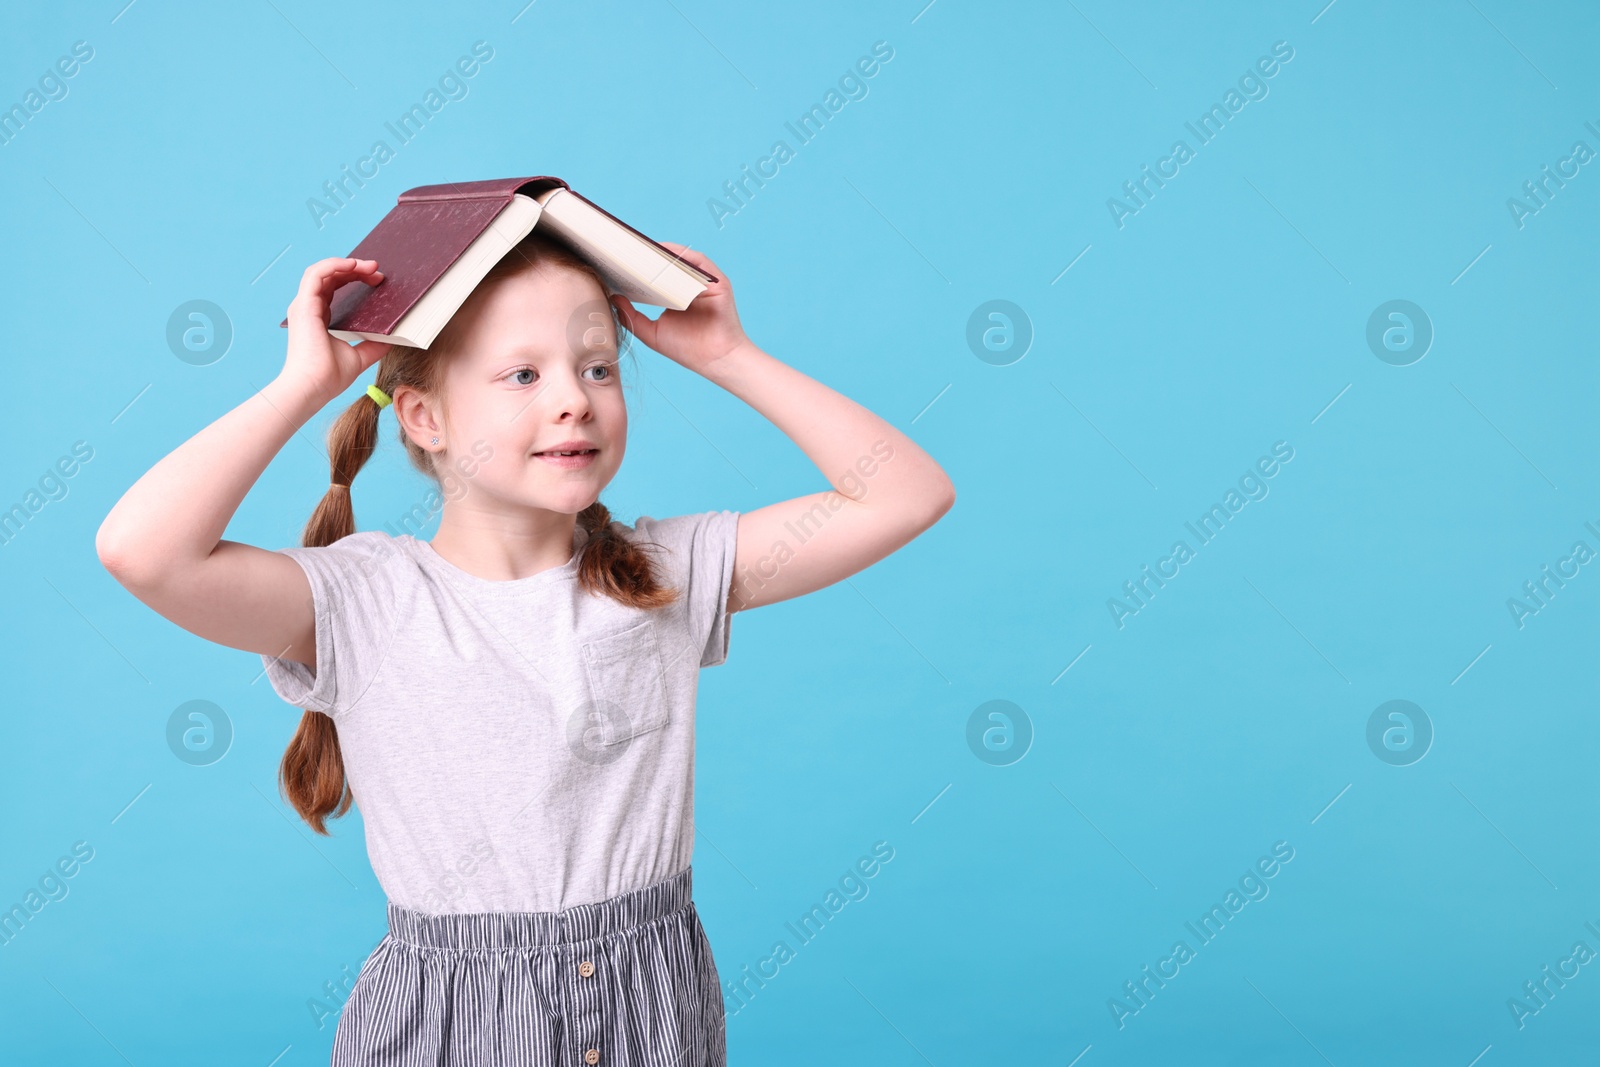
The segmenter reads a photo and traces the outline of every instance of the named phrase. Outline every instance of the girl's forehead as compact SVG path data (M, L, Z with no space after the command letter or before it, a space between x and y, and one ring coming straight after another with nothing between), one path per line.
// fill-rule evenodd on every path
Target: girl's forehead
M479 294L466 311L470 317L462 333L463 348L475 358L490 362L516 357L580 356L599 343L607 348L614 344L610 307L600 286L584 273L568 270L535 269L501 280L491 291ZM596 325L605 327L603 334L595 332Z

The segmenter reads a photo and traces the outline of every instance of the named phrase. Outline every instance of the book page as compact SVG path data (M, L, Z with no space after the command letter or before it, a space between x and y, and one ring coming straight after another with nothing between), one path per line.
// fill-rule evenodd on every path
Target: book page
M706 286L676 261L584 201L560 188L538 195L544 207L543 222L594 264L612 290L636 302L680 310L684 309Z

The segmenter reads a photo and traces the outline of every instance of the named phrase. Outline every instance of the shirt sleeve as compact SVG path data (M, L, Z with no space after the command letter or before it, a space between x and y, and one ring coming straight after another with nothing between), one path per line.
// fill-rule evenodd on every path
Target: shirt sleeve
M375 677L386 655L396 626L393 591L383 580L385 565L392 567L398 552L382 532L357 533L323 547L294 547L278 550L295 561L304 572L311 588L315 620L316 670L296 660L262 654L266 675L278 697L295 707L322 712L335 719L357 702Z
M731 618L726 609L734 575L739 511L721 510L659 519L643 516L634 525L634 539L653 542L667 551L651 550L660 564L664 581L678 589L687 622L691 646L700 651L699 665L706 668L724 663L728 655Z

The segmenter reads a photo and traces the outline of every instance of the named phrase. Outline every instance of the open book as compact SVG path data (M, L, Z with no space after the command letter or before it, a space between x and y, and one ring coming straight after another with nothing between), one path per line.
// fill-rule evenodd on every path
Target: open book
M639 303L683 311L715 279L570 189L561 178L541 176L422 186L400 193L397 204L350 254L352 258L376 260L385 280L374 288L361 281L348 282L333 293L328 333L350 342L370 340L427 348L495 263L537 226L542 226L595 267L610 292Z

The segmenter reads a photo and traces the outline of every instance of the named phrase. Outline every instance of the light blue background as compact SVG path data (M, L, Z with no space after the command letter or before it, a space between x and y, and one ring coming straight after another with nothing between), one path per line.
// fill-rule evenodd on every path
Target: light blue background
M358 814L317 838L276 794L277 765L300 716L266 687L257 657L190 636L132 598L96 562L95 528L140 473L273 377L284 355L280 320L306 263L347 252L407 187L448 180L553 173L648 233L703 249L732 278L747 331L766 350L885 416L946 467L960 499L939 525L885 561L826 591L736 617L729 664L702 676L694 890L725 981L751 966L879 840L895 858L728 1022L734 1064L1544 1064L1571 1058L1600 1039L1600 965L1586 966L1520 1030L1506 1002L1600 926L1595 709L1600 564L1590 564L1519 630L1505 602L1597 525L1594 302L1600 164L1591 163L1519 229L1505 203L1600 124L1594 69L1600 17L1592 6L1490 0L1213 5L721 3L191 4L8 7L0 40L0 104L15 102L78 39L95 56L0 154L11 427L0 469L0 507L10 508L80 439L95 455L0 553L10 704L0 907L18 900L78 840L95 855L0 954L6 1059L77 1064L323 1064L333 1035L306 1006L382 936L384 899L367 862ZM800 450L739 400L640 346L628 462L603 499L623 518L759 506L826 486ZM325 485L327 412L289 443L242 505L226 536L273 548L292 545ZM1270 487L1120 630L1106 604L1279 440L1295 450ZM305 205L479 39L495 56L322 230ZM1253 101L1120 230L1105 206L1280 40L1295 53ZM1278 840L1296 852L1254 901L1119 1030L1107 1001L1170 948ZM387 430L353 497L363 529L406 510L425 490ZM219 303L236 331L225 359L193 367L167 349L167 316L191 298ZM194 768L167 749L167 717L192 698L218 703L236 732L225 759ZM1417 702L1437 733L1422 761L1393 767L1367 748L1367 717L1391 698ZM1425 308L1436 337L1419 363L1392 367L1366 347L1368 315L1393 298ZM1024 359L996 367L967 348L968 316L992 298L1020 304L1036 334ZM798 147L784 130L880 39L895 55L812 143ZM968 717L989 700L1014 701L1034 730L1022 760L992 767L967 747ZM705 203L782 137L797 156L719 229Z

